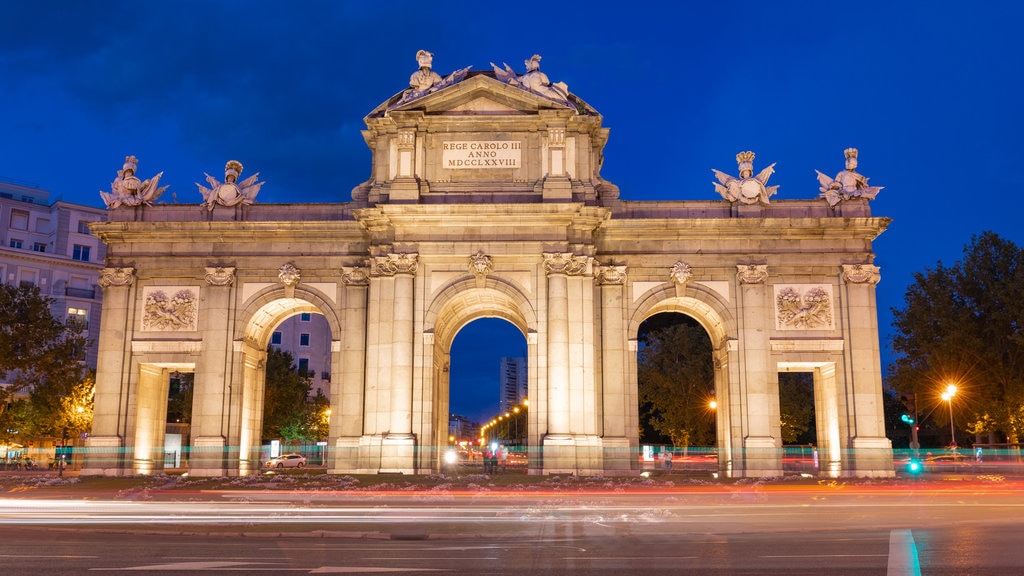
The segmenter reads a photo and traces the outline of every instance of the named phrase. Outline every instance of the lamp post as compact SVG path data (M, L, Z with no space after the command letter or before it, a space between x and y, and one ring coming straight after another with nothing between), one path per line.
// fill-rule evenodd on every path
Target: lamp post
M952 399L955 395L957 391L957 387L953 384L949 384L944 392L942 393L941 398L948 402L949 407L951 434L951 448L955 449L957 446L955 438L955 432L952 407Z

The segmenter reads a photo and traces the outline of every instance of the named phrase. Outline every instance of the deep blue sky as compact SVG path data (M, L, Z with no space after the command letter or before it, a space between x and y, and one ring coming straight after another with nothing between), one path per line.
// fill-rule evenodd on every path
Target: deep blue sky
M780 185L778 199L805 199L817 196L816 168L832 176L843 168L843 149L860 148L860 172L885 188L871 205L875 215L894 218L891 227L874 244L883 278L878 290L883 346L887 345L892 306L900 306L913 272L959 259L971 236L988 229L1024 245L1018 206L1024 196L1024 177L1017 168L1024 157L1020 24L1024 19L1024 2L1017 1L707 2L588 2L536 4L464 2L220 1L11 0L0 4L0 178L31 183L67 201L103 206L97 191L107 190L126 154L138 155L140 178L164 171L165 201L197 202L204 172L220 177L227 159L236 159L265 180L259 202L348 201L351 189L369 176L369 154L360 134L363 117L383 100L406 87L419 48L434 52L434 69L442 74L467 66L480 71L505 61L522 73L524 60L539 52L542 70L600 111L611 132L602 175L619 186L624 200L714 199L712 167L735 174L735 153L747 149L756 152L755 169L777 163L771 183ZM523 343L513 339L506 354L517 354ZM487 402L496 402L497 388L490 388Z

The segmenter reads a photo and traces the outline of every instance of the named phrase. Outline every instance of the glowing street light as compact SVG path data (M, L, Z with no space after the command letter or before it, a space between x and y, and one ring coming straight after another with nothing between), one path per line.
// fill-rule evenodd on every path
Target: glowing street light
M717 401L715 400L710 400L708 404L710 410L714 410L713 411L717 409Z
M942 393L941 398L948 403L949 407L951 434L951 447L956 449L955 433L952 406L952 399L955 395L957 391L957 387L953 384L949 384L944 392Z

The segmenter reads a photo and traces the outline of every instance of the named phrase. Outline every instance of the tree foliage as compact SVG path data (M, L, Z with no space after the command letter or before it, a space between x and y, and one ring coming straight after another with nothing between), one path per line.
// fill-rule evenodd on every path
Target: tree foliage
M294 358L290 352L269 347L266 364L266 376L262 434L264 439L282 438L287 442L307 441L313 439L314 432L311 428L314 418L312 412L316 405L316 398L310 403L309 395L312 385L310 373L301 374L295 364ZM320 403L327 403L324 398Z
M82 384L87 368L84 363L87 341L75 324L67 324L51 315L52 299L41 295L37 287L0 284L0 379L8 385L0 387L0 420L4 419L4 412L16 397L23 397L31 392L49 399L50 405L35 406L36 411L55 413L60 396L69 394L78 385ZM31 412L29 407L19 405L20 418Z
M939 262L936 267L914 275L914 282L905 293L903 309L893 309L895 334L891 344L898 357L889 369L889 384L902 394L915 393L918 410L924 417L943 404L940 394L950 382L958 386L955 414L960 426L976 434L1001 432L1014 442L1024 435L1024 283L1024 250L991 232L975 236L963 250L963 259L948 267Z
M783 444L808 444L814 442L816 435L814 427L816 420L815 415L813 381L813 375L805 372L785 372L779 374L780 414L780 423Z
M711 341L705 330L695 321L687 317L676 316L675 325L664 319L651 324L645 323L641 336L642 344L638 356L638 391L646 426L670 440L674 446L711 445L715 443L714 416L708 404L714 397L714 372Z

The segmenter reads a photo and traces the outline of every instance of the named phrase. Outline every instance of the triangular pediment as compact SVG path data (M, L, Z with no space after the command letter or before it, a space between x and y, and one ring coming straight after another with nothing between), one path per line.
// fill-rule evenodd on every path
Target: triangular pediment
M486 72L482 72L423 96L407 102L396 104L402 100L402 92L376 108L370 116L382 115L386 112L407 111L418 111L433 115L536 114L539 110L550 109L567 109L566 105L515 86L498 81Z

